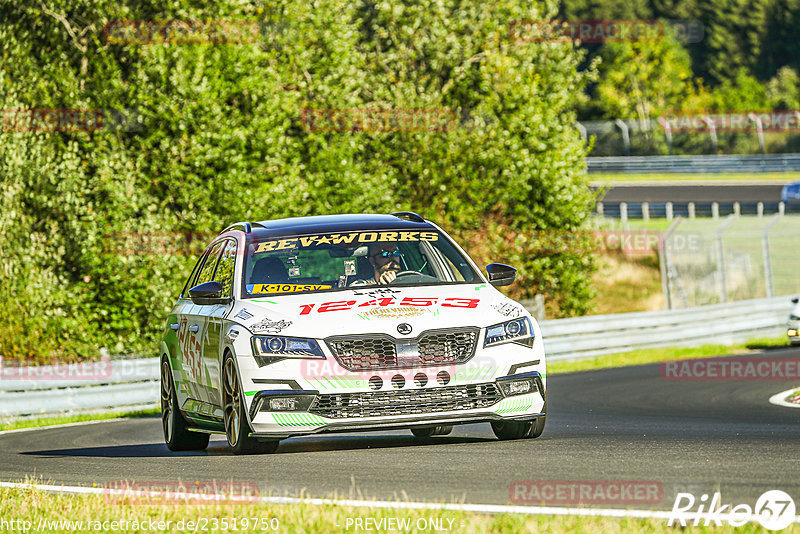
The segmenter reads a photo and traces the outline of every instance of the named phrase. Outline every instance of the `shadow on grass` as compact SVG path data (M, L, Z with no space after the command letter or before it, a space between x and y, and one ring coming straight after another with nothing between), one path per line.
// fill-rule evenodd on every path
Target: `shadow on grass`
M792 347L787 340L783 341L773 340L755 340L745 344L745 348L752 350L770 351L787 349Z

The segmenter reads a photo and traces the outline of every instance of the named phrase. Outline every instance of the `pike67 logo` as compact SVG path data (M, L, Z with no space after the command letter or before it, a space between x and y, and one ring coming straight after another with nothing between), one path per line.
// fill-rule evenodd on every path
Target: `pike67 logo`
M691 493L678 493L669 517L668 526L672 526L676 523L682 527L687 526L687 521L693 521L692 526L708 525L722 526L722 520L735 527L741 526L748 522L757 521L765 528L771 530L781 530L787 527L795 521L796 507L792 497L782 490L768 490L757 499L754 508L747 504L723 504L720 492L715 492L709 502L709 494L704 494L698 499ZM696 511L691 510L697 505Z

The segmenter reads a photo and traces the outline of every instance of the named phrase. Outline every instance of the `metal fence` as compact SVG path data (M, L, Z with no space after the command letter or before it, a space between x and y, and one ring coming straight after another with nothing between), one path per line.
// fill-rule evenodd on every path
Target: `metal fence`
M744 341L755 336L774 336L784 333L787 319L793 305L788 296L698 307L688 310L627 313L541 321L541 325L548 361L581 359L642 348L710 343L725 344ZM58 379L0 380L0 417L40 416L69 412L76 413L101 410L155 407L159 401L159 372L158 357L134 360L110 360L111 371L98 377L78 380ZM61 372L47 367L21 373L27 376L48 377Z
M686 156L621 156L587 157L587 172L592 173L632 173L641 174L656 173L661 174L682 173L689 174L787 172L800 170L800 154L771 154L767 155L708 155Z
M644 202L595 202L595 214L607 217L619 218L623 223L630 219L641 219L645 220L663 218L671 220L678 216L687 217L691 219L698 217L710 217L716 219L722 216L733 215L751 215L760 216L778 214L800 214L800 203L767 202Z
M800 287L800 216L744 217L731 215L726 218L694 220L678 217L664 234L659 253L662 283L667 308L674 309L797 293Z

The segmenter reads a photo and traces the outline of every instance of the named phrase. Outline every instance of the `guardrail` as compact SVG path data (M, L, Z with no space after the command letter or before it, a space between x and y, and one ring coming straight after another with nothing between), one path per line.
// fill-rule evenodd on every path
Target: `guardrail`
M154 407L159 400L159 362L157 358L128 359L105 359L84 364L27 367L3 366L0 375L0 417L39 416L70 412L82 413L97 410Z
M713 173L744 173L787 172L800 170L800 154L770 154L766 155L707 155L685 156L623 156L587 157L587 173L635 173L640 174L657 173L661 174L682 173L690 174Z
M687 345L702 343L729 344L744 341L755 336L774 336L782 334L792 306L789 297L775 297L677 310L603 315L541 321L541 325L548 361L581 359L642 348ZM144 406L156 406L159 401L159 369L157 357L133 360L109 360L110 370L102 370L102 376L79 380L46 379L41 377L64 376L64 366L31 368L18 372L10 379L0 380L0 417L32 416L109 409L127 409ZM19 375L37 377L31 380L20 379Z
M757 299L674 310L591 316L543 321L541 327L548 361L580 359L637 349L700 344L731 344L745 341L756 336L777 336L782 334L793 305L788 296Z

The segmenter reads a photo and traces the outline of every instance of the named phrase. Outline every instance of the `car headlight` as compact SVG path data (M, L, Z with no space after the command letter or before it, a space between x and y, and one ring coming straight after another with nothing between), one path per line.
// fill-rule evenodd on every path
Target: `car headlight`
M484 348L508 342L511 342L533 337L533 332L530 320L526 317L522 317L510 321L487 327Z
M263 366L273 362L288 358L315 359L326 359L316 339L275 336L253 336L252 340L253 352L259 366Z

